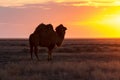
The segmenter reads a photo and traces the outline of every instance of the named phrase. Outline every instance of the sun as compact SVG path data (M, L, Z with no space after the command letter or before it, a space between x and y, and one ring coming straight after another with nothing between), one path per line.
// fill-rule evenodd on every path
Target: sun
M117 6L119 6L120 5L120 1L116 1L113 3Z
M116 14L118 15L107 15L102 22L104 24L109 26L116 27L120 29L120 15Z

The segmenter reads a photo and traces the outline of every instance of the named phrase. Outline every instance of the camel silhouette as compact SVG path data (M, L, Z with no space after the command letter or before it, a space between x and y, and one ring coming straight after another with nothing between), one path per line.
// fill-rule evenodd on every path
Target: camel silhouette
M52 60L52 51L56 45L57 46L60 47L64 39L65 33L65 31L68 29L61 24L60 25L56 27L55 32L52 25L53 24L48 24L46 25L42 23L38 25L38 26L32 34L31 33L29 37L30 51L31 55L31 59L33 59L33 51L35 55L38 60L39 60L38 53L38 46L43 47L47 47L48 49L48 60Z

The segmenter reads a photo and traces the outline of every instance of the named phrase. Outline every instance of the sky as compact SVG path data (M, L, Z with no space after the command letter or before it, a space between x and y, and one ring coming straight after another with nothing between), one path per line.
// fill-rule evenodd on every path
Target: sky
M60 24L63 24L67 29L66 33L65 38L120 38L120 0L1 0L0 3L0 38L28 38L30 34L34 31L38 24L39 25L41 23L50 24L48 23L53 24L54 28Z

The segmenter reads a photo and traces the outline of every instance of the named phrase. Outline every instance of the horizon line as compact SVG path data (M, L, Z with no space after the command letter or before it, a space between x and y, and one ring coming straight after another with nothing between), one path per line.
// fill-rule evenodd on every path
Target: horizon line
M102 37L104 38L100 37L102 38L65 38L65 40L70 39L120 39L120 38L111 38L105 37L107 38ZM28 40L30 38L0 38L0 40L9 39L11 40L18 39L18 40L23 39Z

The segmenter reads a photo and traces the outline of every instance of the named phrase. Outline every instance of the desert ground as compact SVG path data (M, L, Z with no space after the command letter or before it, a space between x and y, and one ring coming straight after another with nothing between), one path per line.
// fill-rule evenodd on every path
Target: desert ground
M38 56L39 54L40 61L37 61L37 60L34 54L34 60L31 60L30 57L29 48L29 44L27 39L1 39L0 42L0 80L120 80L120 40L113 41L95 40L65 40L62 45L62 46L58 48L56 47L53 52L53 57L52 61L47 61L47 49L45 48L39 48L39 51Z

